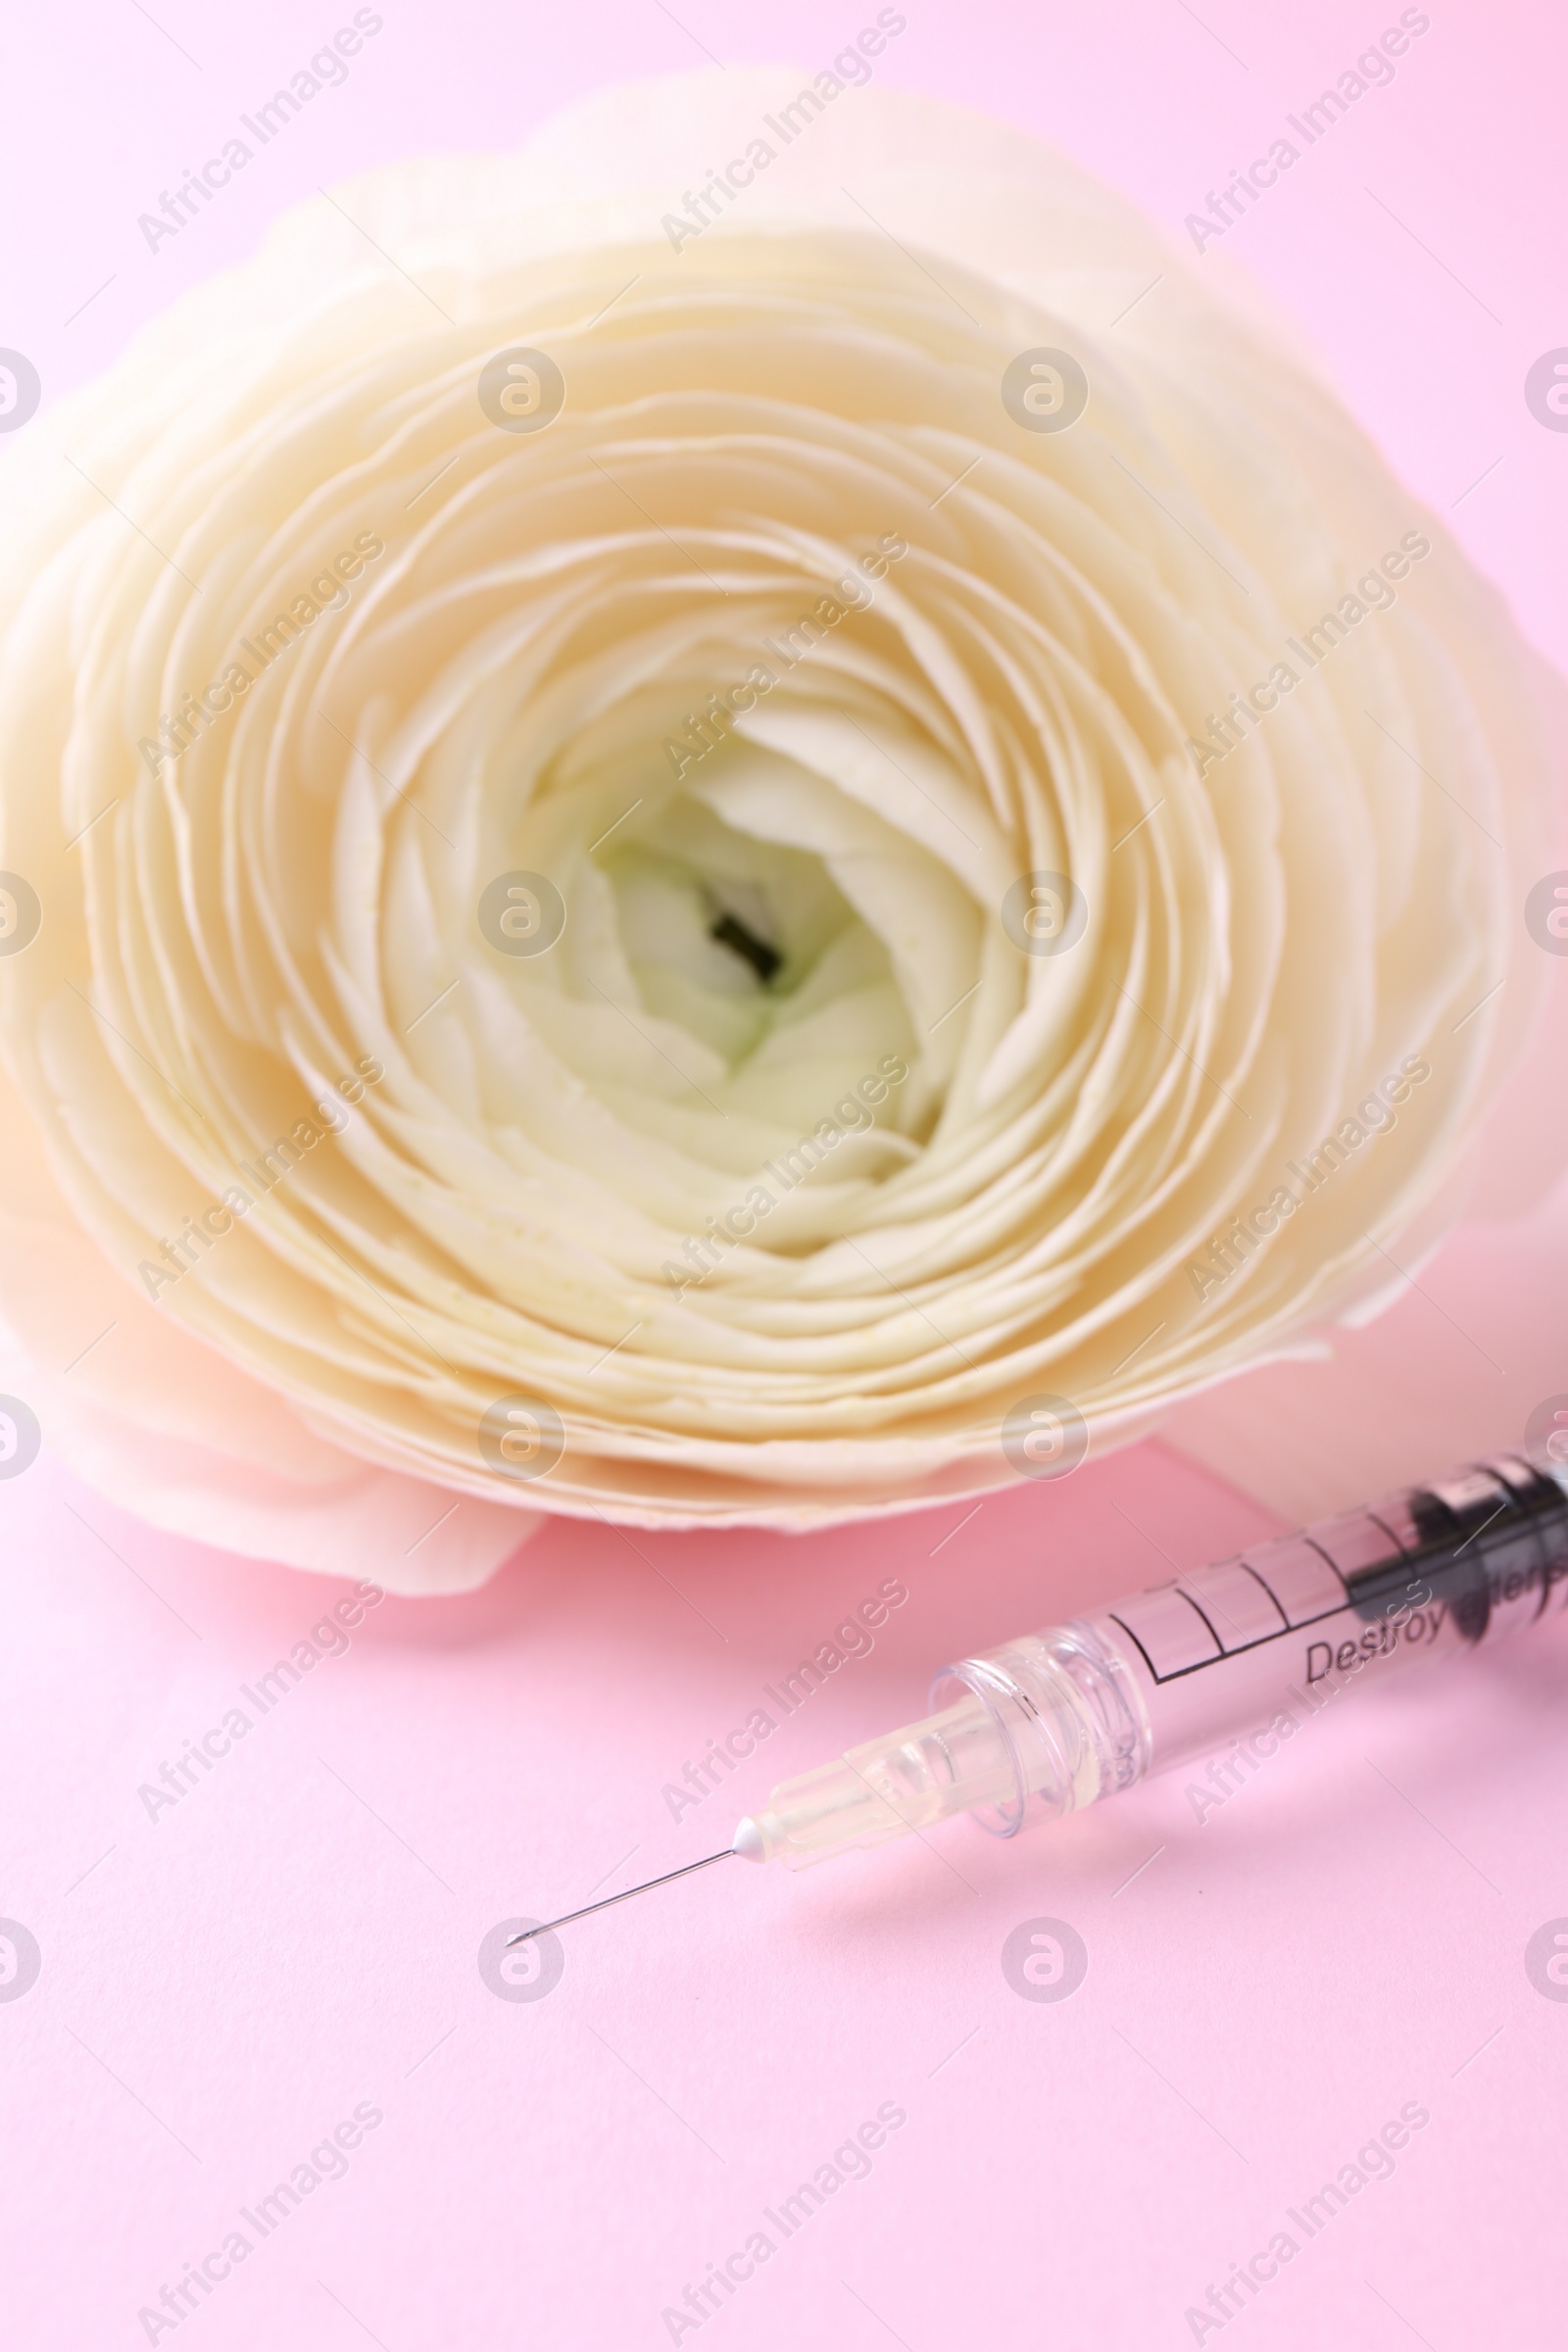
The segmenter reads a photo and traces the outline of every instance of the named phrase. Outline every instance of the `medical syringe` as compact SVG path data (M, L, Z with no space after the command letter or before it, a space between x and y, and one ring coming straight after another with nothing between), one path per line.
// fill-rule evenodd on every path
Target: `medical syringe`
M1509 1453L1329 1519L944 1669L933 1681L928 1716L774 1788L766 1808L742 1820L731 1847L512 1938L516 1943L730 1856L802 1868L854 1848L870 1848L966 1812L1003 1838L1129 1788L1150 1775L1247 1740L1276 1740L1317 1711L1324 1698L1427 1657L1465 1652L1546 1616L1555 1591L1568 1596L1568 1460L1544 1470Z

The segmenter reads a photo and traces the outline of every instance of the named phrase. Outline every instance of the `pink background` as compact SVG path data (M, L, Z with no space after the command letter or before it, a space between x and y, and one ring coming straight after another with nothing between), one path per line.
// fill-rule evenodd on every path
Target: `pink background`
M151 1536L43 1461L1 1492L0 1907L42 1945L40 1980L0 2011L5 2336L27 2352L145 2343L137 2315L365 2101L384 2118L350 2159L170 2336L213 2352L667 2344L661 2315L888 2101L907 2117L873 2159L696 2333L736 2349L1057 2343L1137 2352L1194 2341L1185 2314L1411 2100L1432 2120L1236 2321L1254 2347L1559 2346L1568 2292L1562 2140L1568 2013L1531 1988L1524 1944L1568 1905L1568 1629L1348 1706L1200 1825L1177 1775L1048 1836L1003 1847L966 1829L799 1878L724 1867L568 1932L563 1981L532 2005L496 1999L475 1966L480 1937L507 1916L543 1916L714 1849L771 1783L918 1711L935 1663L1240 1544L1269 1524L1238 1491L1152 1445L988 1503L818 1538L654 1537L557 1523L474 1597L383 1604L178 1804L149 1821L136 1790L316 1624L341 1588ZM605 79L742 58L825 63L875 8L644 0L564 10L393 5L342 88L325 93L179 238L149 255L134 220L353 14L285 1L259 13L116 2L13 23L4 193L8 243L0 340L32 356L50 396L97 371L174 291L248 251L270 216L321 183L418 150L504 146ZM1505 588L1533 640L1560 663L1568 647L1568 444L1525 410L1525 369L1568 335L1560 114L1568 32L1553 13L1434 3L1431 32L1223 243L1298 318L1396 465ZM985 107L1061 143L1174 227L1396 20L1396 7L1155 3L1054 12L914 1L879 79ZM1460 1235L1349 1359L1369 1383L1418 1378L1437 1400L1484 1349L1522 1418L1541 1389L1513 1366L1486 1231ZM661 1790L889 1575L910 1598L727 1787L674 1824ZM1088 1979L1060 2005L1020 2000L1001 1973L1004 1937L1039 1913L1069 1921L1088 1944ZM1565 1295L1558 1216L1524 1358Z

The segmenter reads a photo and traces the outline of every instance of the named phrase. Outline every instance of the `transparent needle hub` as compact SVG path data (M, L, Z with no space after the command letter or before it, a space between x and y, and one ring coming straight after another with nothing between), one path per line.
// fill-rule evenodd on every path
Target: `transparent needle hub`
M1031 1808L1056 1817L1137 1779L1146 1767L1150 1740L1132 1688L1118 1673L1115 1660L1085 1640L1085 1628L1065 1628L1027 1638L942 1671L932 1688L935 1713L775 1788L766 1810L742 1822L734 1850L752 1860L777 1859L799 1869L852 1848L873 1846L969 1811L997 1835L1013 1835Z
M1005 1802L1014 1783L1012 1762L995 1716L982 1698L968 1690L930 1717L850 1750L841 1757L776 1787L765 1811L741 1823L734 1849L751 1860L781 1859L793 1867L804 1867L849 1849L875 1846L976 1807Z

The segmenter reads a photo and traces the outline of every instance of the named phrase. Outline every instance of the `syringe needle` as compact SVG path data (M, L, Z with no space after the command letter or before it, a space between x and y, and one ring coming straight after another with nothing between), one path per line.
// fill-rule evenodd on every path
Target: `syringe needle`
M506 1948L510 1948L525 1939L552 1932L560 1927L623 1901L636 1894L707 1867L719 1860L732 1857L737 1849L731 1847L663 1875L550 1922L521 1932L510 1939Z

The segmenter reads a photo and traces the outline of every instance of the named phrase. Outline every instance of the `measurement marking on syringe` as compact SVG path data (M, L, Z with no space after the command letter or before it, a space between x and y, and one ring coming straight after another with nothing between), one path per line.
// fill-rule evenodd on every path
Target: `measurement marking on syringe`
M1170 1588L1179 1592L1181 1597L1192 1607L1205 1627L1215 1643L1216 1651L1221 1654L1225 1654L1225 1645L1205 1611L1192 1593L1177 1584Z
M1183 1667L1162 1671L1156 1669L1144 1643L1130 1626L1112 1610L1105 1613L1134 1643L1156 1685L1181 1678L1246 1654L1251 1649L1285 1638L1289 1634L1301 1632L1329 1618L1344 1615L1351 1604L1347 1601L1303 1619L1294 1626L1287 1623L1278 1631L1260 1636L1229 1651L1219 1650L1216 1655L1200 1659ZM1181 1592L1182 1599L1191 1599L1187 1593ZM1164 1589L1179 1591L1175 1586Z
M1390 1556L1401 1555L1408 1556L1409 1548L1401 1540L1390 1522L1373 1510L1367 1510L1367 1518L1388 1537L1394 1548Z
M1133 1642L1155 1683L1167 1679L1157 1674L1143 1643L1114 1612L1107 1612L1111 1622L1116 1624ZM1204 1660L1200 1663L1206 1664L1214 1662ZM1196 1669L1190 1668L1181 1671L1190 1672Z
M1345 1592L1347 1605L1350 1603L1352 1598L1348 1580L1335 1561L1322 1545L1315 1541L1307 1532L1302 1539L1325 1562L1338 1580Z
M1238 1564L1254 1580L1281 1617L1281 1630L1290 1631L1289 1616L1278 1597L1266 1581L1249 1561L1244 1558Z

